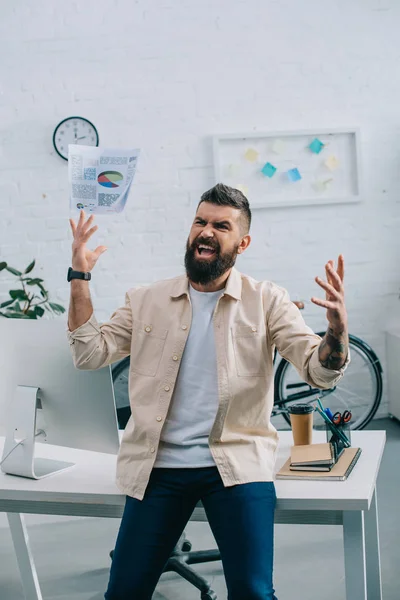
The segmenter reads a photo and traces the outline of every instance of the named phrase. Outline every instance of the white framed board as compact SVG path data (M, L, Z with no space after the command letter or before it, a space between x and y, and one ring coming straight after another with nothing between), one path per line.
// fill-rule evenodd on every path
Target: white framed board
M277 132L217 135L213 136L214 170L216 183L221 182L241 190L249 200L251 208L266 208L343 203L352 203L361 201L361 183L360 136L358 128L348 129L319 129L303 131L281 131Z

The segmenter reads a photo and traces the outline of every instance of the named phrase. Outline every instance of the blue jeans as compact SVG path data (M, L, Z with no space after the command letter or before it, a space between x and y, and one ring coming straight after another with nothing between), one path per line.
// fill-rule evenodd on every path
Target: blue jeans
M184 469L157 468L153 469L143 501L127 497L113 558L108 589L105 595L105 600L150 600L166 563L186 525L198 501L202 501L211 528L220 551L228 592L228 600L277 600L273 587L273 558L274 512L276 501L274 482L257 482L224 487L217 467L204 468Z

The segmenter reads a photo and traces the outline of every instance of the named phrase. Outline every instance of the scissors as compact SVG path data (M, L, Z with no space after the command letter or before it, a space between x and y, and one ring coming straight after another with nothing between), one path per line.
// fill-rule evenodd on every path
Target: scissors
M351 411L347 410L346 409L343 413L337 412L334 414L332 420L335 425L343 425L348 423L351 421L352 415Z

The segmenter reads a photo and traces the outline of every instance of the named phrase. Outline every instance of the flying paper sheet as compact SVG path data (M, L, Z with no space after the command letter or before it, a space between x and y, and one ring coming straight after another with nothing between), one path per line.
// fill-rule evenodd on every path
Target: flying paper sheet
M250 162L254 162L257 160L258 156L258 152L252 148L249 148L245 153L245 158Z
M70 210L77 210L84 209L88 212L97 214L118 213L124 209L136 170L140 149L115 149L78 145L69 145L68 167L70 198Z
M317 138L316 138L310 143L309 148L313 153L318 154L323 150L324 146L324 144Z
M339 165L339 161L335 155L331 155L324 163L327 168L331 171L333 171L337 169Z
M296 182L302 179L300 172L297 168L294 168L287 171L287 175L288 179L292 182Z
M272 151L276 154L281 154L284 152L285 148L285 144L282 140L278 139L273 143L272 147Z
M277 169L276 167L271 164L272 163L267 162L260 171L266 176L270 178L274 175Z

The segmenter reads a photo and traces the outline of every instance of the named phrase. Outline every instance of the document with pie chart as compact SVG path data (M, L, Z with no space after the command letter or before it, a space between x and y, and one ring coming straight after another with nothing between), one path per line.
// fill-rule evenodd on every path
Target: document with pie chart
M118 213L122 211L126 204L135 174L140 153L140 149L125 149L107 148L79 145L69 145L68 167L70 198L70 210L74 212L83 209L88 212L98 214Z

